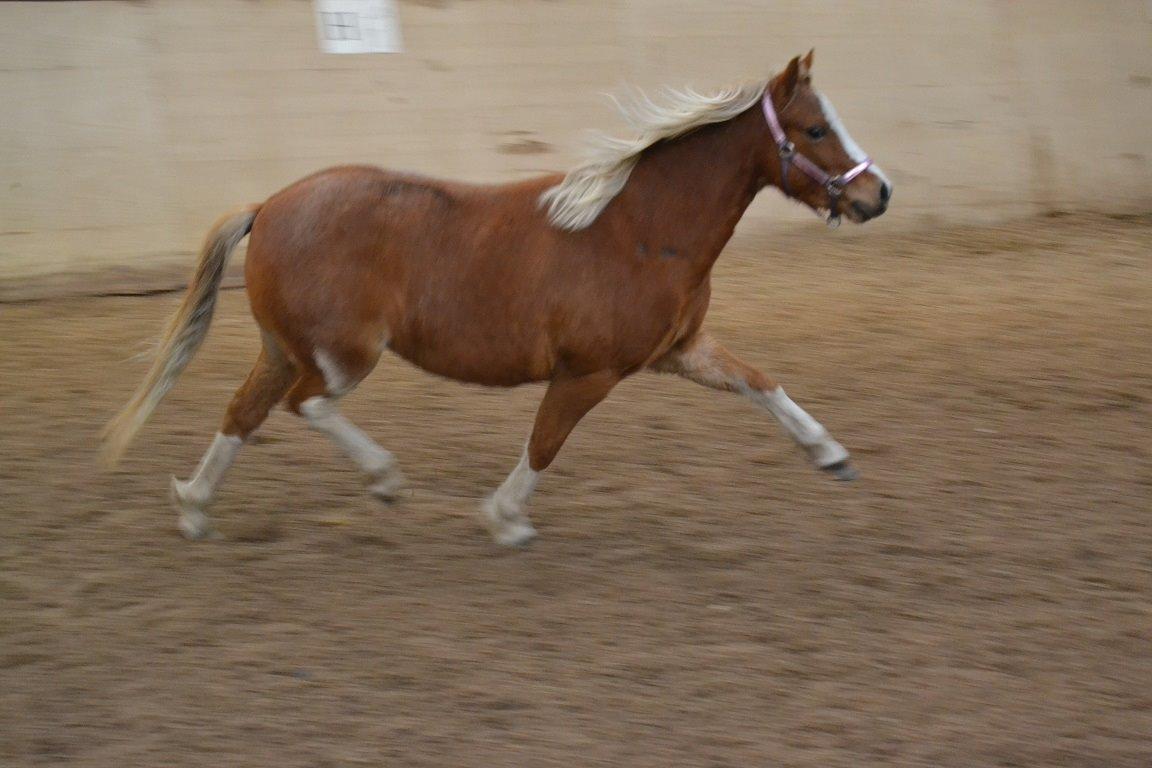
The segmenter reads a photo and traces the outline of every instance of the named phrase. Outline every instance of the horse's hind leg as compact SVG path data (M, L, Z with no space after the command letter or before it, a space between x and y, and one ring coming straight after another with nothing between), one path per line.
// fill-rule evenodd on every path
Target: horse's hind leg
M172 478L171 490L173 501L180 514L179 527L188 539L204 538L210 532L210 523L205 511L213 499L226 471L231 465L245 440L263 423L271 409L284 395L297 377L295 367L271 338L265 335L264 346L256 363L243 385L236 392L228 408L220 430L189 481L182 481Z
M324 434L346 453L369 478L369 492L387 503L395 500L405 483L394 456L338 412L336 405L337 400L352 389L372 370L379 356L379 351L335 353L318 350L313 353L310 365L306 366L300 378L288 393L287 402L289 408L306 419L311 427Z

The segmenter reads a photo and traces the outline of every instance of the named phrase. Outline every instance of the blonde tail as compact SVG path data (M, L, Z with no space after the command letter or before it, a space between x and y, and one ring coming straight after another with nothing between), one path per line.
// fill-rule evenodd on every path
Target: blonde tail
M102 434L101 457L106 466L114 467L134 437L187 366L205 338L211 321L226 264L233 250L249 232L260 205L254 205L222 217L209 232L201 251L197 268L181 306L170 321L160 341L154 361L147 375L123 410L108 423Z

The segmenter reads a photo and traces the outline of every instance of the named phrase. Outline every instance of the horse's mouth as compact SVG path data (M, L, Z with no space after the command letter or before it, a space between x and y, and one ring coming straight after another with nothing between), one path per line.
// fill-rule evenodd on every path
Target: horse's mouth
M850 206L845 206L842 212L843 217L855 224L862 224L869 220L870 217L854 209Z
M856 224L862 224L870 220L877 218L885 212L887 208L887 204L883 202L873 207L867 206L857 201L849 203L845 202L839 206L840 210L839 213L852 222Z

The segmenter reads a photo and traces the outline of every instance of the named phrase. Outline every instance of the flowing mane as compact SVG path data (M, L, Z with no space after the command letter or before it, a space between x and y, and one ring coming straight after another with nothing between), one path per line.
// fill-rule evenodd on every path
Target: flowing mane
M658 104L642 93L638 93L626 104L615 102L626 119L640 134L634 139L622 139L601 134L596 135L586 162L570 171L561 183L545 191L540 198L541 207L547 207L549 221L555 226L568 230L580 230L590 225L625 185L633 168L644 151L659 142L677 137L705 125L730 120L758 102L767 86L766 80L726 89L714 95L704 95L691 90L665 89L664 104Z

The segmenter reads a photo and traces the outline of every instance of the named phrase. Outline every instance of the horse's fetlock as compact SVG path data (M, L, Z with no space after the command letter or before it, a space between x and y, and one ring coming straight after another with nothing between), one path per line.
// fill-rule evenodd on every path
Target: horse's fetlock
M182 511L189 509L202 510L211 502L211 490L200 487L194 482L183 482L172 476L170 489L173 500L177 507Z
M824 439L816 443L805 447L816 467L822 469L845 462L849 459L849 452L838 442L825 433Z
M370 473L369 493L386 502L391 502L395 500L401 495L406 483L405 477L396 467L394 461L377 473Z

